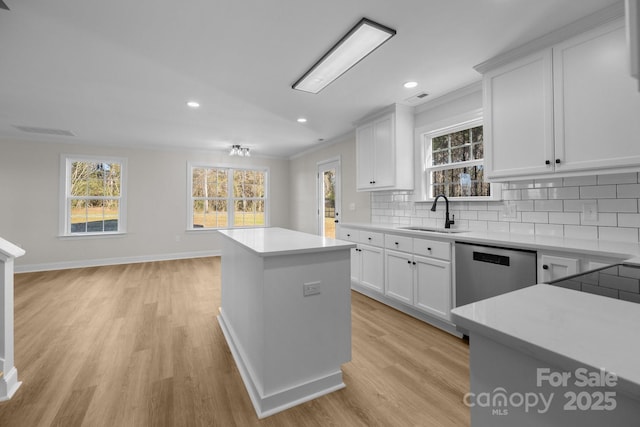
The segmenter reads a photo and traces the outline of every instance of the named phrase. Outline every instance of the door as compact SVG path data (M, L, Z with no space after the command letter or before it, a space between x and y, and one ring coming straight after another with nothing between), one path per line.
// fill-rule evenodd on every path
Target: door
M361 278L360 284L372 289L383 294L384 288L383 263L383 249L377 247L365 245L359 245L360 253L360 273L361 271L360 280Z
M415 306L424 311L448 320L450 319L450 310L452 306L451 273L451 263L420 256L415 256L416 268L415 266L416 283Z
M572 275L577 274L579 269L579 259L541 254L539 260L540 270L539 275L542 279L541 282L546 283L550 281L566 277Z
M358 190L368 190L373 187L374 173L374 127L372 123L364 126L357 128L356 147L356 184Z
M336 238L336 225L339 221L340 203L340 158L318 163L318 211L318 225L319 235L330 238Z

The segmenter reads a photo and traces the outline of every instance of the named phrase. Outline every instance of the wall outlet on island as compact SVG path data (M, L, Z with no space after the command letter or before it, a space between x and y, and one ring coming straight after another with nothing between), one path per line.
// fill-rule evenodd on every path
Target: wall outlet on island
M319 294L321 293L321 289L320 287L321 283L322 282L319 281L315 282L303 283L303 294L305 297L314 295Z

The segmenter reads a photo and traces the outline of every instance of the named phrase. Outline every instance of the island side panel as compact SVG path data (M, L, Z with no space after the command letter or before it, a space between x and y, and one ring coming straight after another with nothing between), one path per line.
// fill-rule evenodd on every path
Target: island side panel
M263 258L231 239L223 238L221 270L222 283L221 292L221 315L233 336L234 343L244 363L259 394L263 394L264 329L263 290Z
M350 281L350 249L294 255L265 258L264 310L265 328L265 374L264 379L265 393L269 394L288 389L332 375L338 374L341 383L340 365L351 360L351 304ZM319 282L320 294L304 296L303 284Z
M471 409L471 426L476 427L547 426L551 427L580 426L588 427L636 425L640 417L640 402L627 394L618 387L606 387L582 382L585 376L593 377L599 374L599 370L565 358L554 360L540 360L513 348L504 345L471 330L470 341L470 372L471 396L465 396L465 402L473 405Z

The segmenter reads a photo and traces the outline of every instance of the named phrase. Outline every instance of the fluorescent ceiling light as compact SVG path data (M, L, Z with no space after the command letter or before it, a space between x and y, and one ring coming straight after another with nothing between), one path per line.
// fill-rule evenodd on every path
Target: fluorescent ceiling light
M302 117L301 117L297 119L297 122L302 123L306 123L307 121L307 119Z
M187 101L187 106L189 106L191 108L199 108L200 106L200 104L196 101L189 101L188 103Z
M294 84L291 88L312 93L317 93L351 68L385 42L396 34L396 31L367 19L363 18L307 72Z
M418 83L414 81L411 81L404 83L404 87L407 88L413 88L417 87Z

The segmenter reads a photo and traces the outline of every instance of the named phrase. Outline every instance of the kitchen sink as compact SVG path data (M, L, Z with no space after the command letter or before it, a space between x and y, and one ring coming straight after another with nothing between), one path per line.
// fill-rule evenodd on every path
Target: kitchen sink
M431 232L440 233L462 233L468 231L466 230L449 229L443 228L428 227L416 226L411 226L407 227L400 227L400 229L410 230L415 231Z

